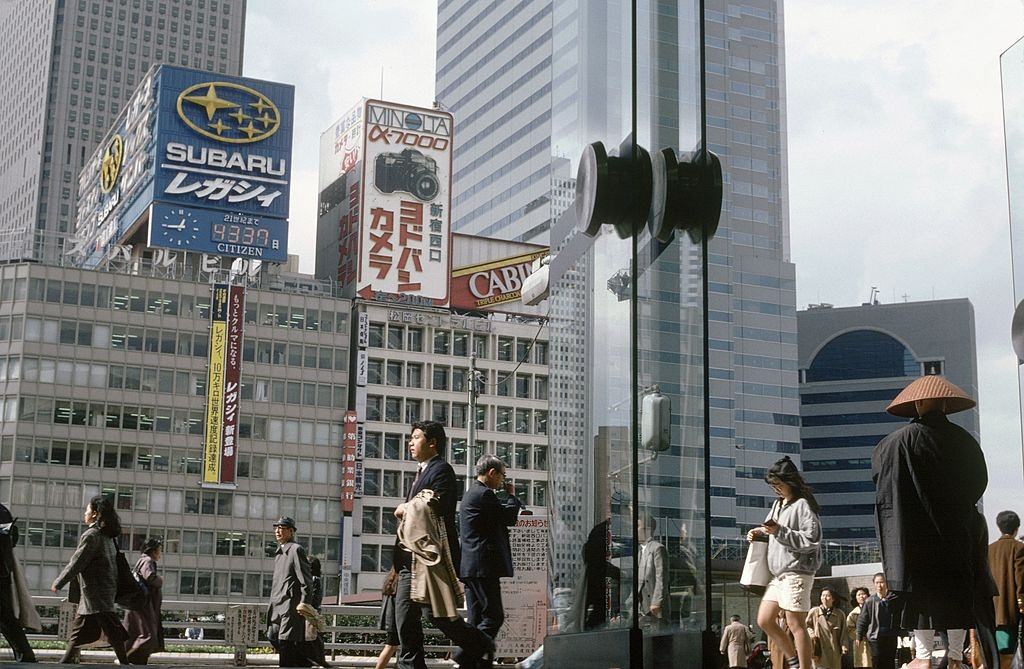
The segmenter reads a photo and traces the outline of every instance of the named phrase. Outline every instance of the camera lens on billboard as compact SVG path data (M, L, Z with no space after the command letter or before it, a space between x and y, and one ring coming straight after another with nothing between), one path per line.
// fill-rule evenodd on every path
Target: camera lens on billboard
M405 149L399 153L382 153L376 157L374 181L376 188L383 193L391 193L395 191L405 191L423 201L430 201L439 194L440 184L437 174L437 162L414 149Z
M433 199L438 194L440 186L439 181L436 176L432 173L427 172L420 175L417 179L414 188L414 195L425 202Z

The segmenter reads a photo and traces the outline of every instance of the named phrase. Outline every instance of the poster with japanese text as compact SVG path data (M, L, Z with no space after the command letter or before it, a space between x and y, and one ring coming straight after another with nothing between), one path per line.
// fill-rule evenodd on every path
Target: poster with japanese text
M211 316L207 378L207 397L205 417L202 484L207 485L220 485L221 447L223 434L225 365L225 355L227 344L227 317L229 298L229 287L225 284L214 284L212 288Z
M547 568L548 560L549 522L546 516L532 515L521 515L509 533L514 572L513 577L501 579L502 600L506 616L504 623L496 639L496 657L527 657L543 642L548 622L548 579Z
M342 460L342 486L341 505L343 513L353 513L356 483L357 437L357 422L356 411L347 411L344 416L343 429Z
M451 266L451 198L453 122L451 113L368 99L365 107L359 249L357 295L363 298L411 304L447 306L449 301L449 278Z
M227 318L227 339L225 349L222 431L220 465L220 484L231 484L235 483L235 465L239 422L240 378L242 351L245 291L244 286L231 286L229 290Z

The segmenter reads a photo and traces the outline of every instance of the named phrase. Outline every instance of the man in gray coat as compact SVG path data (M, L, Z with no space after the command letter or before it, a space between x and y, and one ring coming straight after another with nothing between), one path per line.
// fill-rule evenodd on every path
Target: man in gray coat
M304 652L305 634L305 620L297 610L298 605L310 599L310 588L312 577L305 549L293 540L297 526L291 517L281 517L274 525L275 537L279 545L276 551L270 602L267 613L267 638L279 653L279 667L310 667L311 663Z

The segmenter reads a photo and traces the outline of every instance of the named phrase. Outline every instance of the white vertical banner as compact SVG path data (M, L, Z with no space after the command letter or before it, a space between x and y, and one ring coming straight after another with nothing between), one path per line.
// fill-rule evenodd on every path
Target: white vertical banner
M365 312L359 312L358 318L357 348L367 348L369 345L369 329L370 321L369 314Z
M548 624L548 562L549 522L546 515L521 515L514 527L510 528L510 539L513 561L514 577L501 580L502 599L506 617L496 640L497 657L523 657L532 654L543 641Z
M421 108L369 99L365 107L362 176L362 197L357 295L372 300L377 294L441 307L448 306L451 265L451 199L453 116L446 111Z

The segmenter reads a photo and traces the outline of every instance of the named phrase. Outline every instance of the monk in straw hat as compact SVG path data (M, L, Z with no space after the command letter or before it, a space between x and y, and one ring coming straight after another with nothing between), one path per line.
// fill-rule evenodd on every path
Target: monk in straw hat
M980 445L965 429L949 421L946 415L975 407L975 402L962 390L941 376L924 376L910 383L886 408L890 414L914 419L883 439L872 453L872 470L876 488L876 518L886 580L896 595L890 607L894 626L915 632L916 658L906 669L925 669L929 668L935 630L949 630L949 669L961 669L965 630L987 619L986 605L991 610L991 581L985 556L988 530L976 506L987 486L987 471Z

